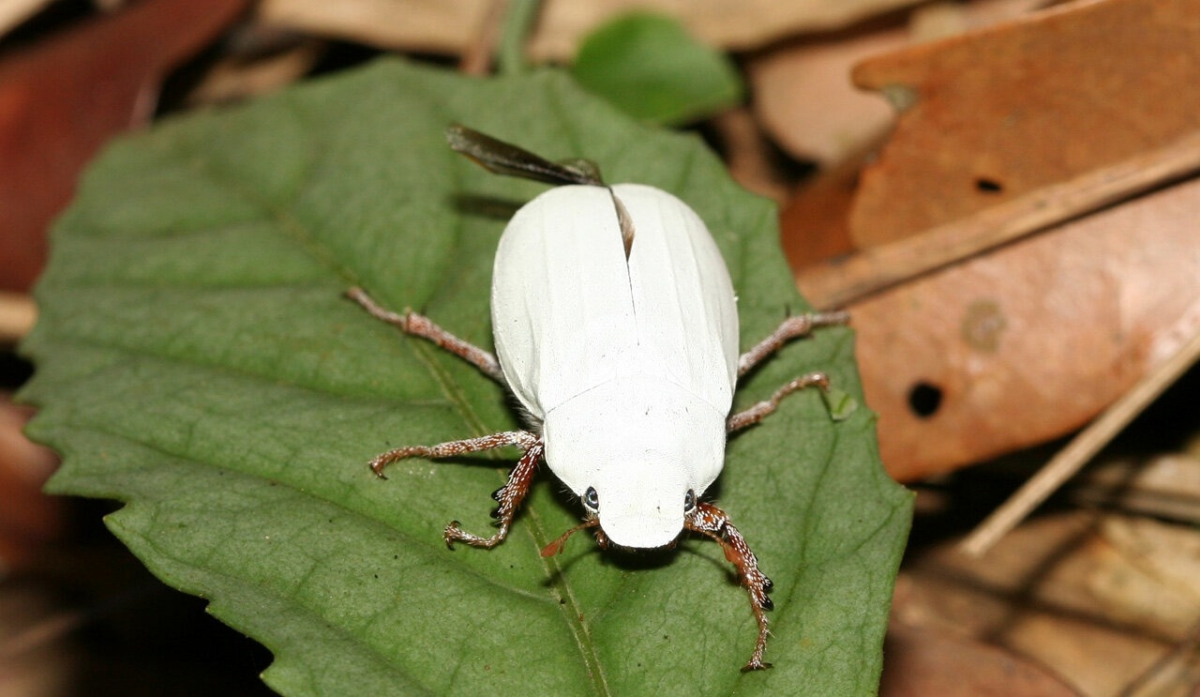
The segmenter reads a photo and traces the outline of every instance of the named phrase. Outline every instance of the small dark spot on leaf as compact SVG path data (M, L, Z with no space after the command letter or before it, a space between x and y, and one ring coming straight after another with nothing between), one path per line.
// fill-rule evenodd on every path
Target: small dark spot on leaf
M975 187L977 191L987 194L997 194L1003 192L1003 185L997 180L985 177L980 177L975 180Z
M939 410L943 395L942 390L935 385L922 381L913 386L909 393L908 400L910 408L917 417L926 418L933 416Z

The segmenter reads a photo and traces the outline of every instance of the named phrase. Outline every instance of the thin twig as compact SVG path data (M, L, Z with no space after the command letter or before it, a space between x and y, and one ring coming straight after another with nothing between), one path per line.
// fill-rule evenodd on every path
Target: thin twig
M17 293L0 291L0 344L7 344L16 343L30 332L36 320L36 306L31 296Z
M467 75L484 76L490 73L509 4L508 0L491 0L484 15L482 23L461 57L458 68L459 72Z
M1094 211L1104 206L1127 199L1200 170L1200 132L1194 132L1165 146L1109 166L1092 170L1068 180L1040 188L1005 202L908 238L862 251L848 258L823 262L798 271L797 282L804 296L819 309L843 307L852 302L1045 228Z
M1163 694L1154 687L1162 688L1163 684L1156 684L1163 679L1164 675L1169 679L1174 676L1178 682L1181 678L1194 685L1196 673L1191 656L1200 646L1200 623L1193 623L1185 638L1162 656L1120 691L1120 697L1132 697L1140 695ZM1172 677L1171 672L1177 673Z
M973 531L960 546L961 552L974 557L981 556L1084 465L1103 447L1200 358L1200 332L1195 332L1183 347L1140 381L1083 430L1007 501Z

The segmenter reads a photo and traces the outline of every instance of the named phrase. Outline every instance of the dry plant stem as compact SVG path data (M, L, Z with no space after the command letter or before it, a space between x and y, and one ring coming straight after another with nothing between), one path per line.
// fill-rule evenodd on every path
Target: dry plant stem
M90 613L82 611L60 611L52 614L26 627L20 628L6 628L7 636L0 640L0 674L5 674L27 659L30 652L44 650L59 643L95 619Z
M498 54L498 70L503 75L512 75L519 74L527 70L525 55L525 46L537 22L541 4L540 0L507 0Z
M1122 697L1138 695L1162 694L1159 690L1155 690L1156 683L1165 676L1170 680L1170 673L1174 671L1186 671L1194 675L1195 671L1180 667L1191 663L1189 654L1194 654L1200 645L1200 623L1193 623L1186 637L1175 646L1168 651L1121 691Z
M482 23L471 42L466 48L459 62L458 69L463 74L475 76L485 76L490 72L508 8L508 0L490 0Z
M0 291L0 343L14 343L24 338L32 329L36 321L36 306L31 296L24 294Z
M19 25L44 6L50 4L50 0L11 0L0 4L0 35L6 34L12 29Z
M1015 494L973 531L960 546L961 551L973 557L981 556L1074 474L1167 388L1194 364L1200 356L1200 332L1198 332L1173 356L1140 381L1083 430Z
M966 217L902 240L863 251L845 259L824 262L799 271L796 280L806 298L819 308L841 307L888 288L1053 225L1094 211L1106 205L1126 199L1200 170L1200 131L1180 139L1169 145L1034 191Z
M379 305L361 288L355 287L348 290L346 295L357 303L378 319L398 327L407 334L424 338L471 363L488 376L502 384L506 384L500 365L494 355L448 332L424 316L408 310L402 315L386 309Z
M758 568L757 559L738 530L734 527L725 513L711 504L699 503L694 511L685 518L685 526L687 530L702 534L716 541L722 546L727 560L736 566L741 584L745 587L749 595L759 631L754 651L742 671L768 669L771 665L762 661L770 632L765 611L773 609L773 603L767 594L774 584Z

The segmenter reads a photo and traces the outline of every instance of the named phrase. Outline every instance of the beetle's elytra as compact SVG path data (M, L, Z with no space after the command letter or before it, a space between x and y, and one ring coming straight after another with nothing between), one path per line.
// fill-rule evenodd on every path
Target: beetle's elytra
M495 261L492 290L492 317L496 355L465 342L415 312L396 314L378 305L360 288L347 294L376 317L459 355L508 388L526 411L529 429L433 445L398 448L377 456L369 465L380 477L388 464L408 457L442 458L515 444L523 453L503 487L496 491L498 531L488 538L471 535L452 522L445 529L445 542L492 548L505 538L541 460L582 501L585 521L546 547L542 555L555 554L573 532L592 528L601 547L658 548L672 544L685 529L720 542L749 594L760 631L745 671L770 667L763 660L767 640L770 580L759 570L755 555L724 512L700 499L723 468L726 436L771 414L784 397L807 386L829 387L824 373L810 373L783 385L770 399L730 415L737 379L787 342L820 327L846 323L845 312L817 313L788 318L766 339L739 356L737 304L727 268L705 224L686 204L667 192L639 184L604 185L594 167L579 163L558 164L457 125L447 132L451 146L493 171L564 185L539 195L516 213L502 234Z

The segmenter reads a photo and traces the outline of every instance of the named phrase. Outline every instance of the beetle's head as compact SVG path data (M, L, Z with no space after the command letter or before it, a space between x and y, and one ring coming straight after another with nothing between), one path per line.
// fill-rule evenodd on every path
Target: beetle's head
M594 482L582 492L581 500L589 515L598 517L599 525L608 541L619 546L634 548L657 548L671 544L683 530L685 516L694 510L696 503L695 484L687 481L681 468L665 471L652 467L617 468L598 472Z
M718 476L724 460L725 418L722 413L687 393L673 392L659 381L647 387L631 381L617 381L583 394L547 413L542 432L547 466L582 500L592 526L599 525L609 543L629 548L657 548L671 544L684 529L685 517L697 506L697 499Z

